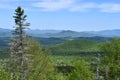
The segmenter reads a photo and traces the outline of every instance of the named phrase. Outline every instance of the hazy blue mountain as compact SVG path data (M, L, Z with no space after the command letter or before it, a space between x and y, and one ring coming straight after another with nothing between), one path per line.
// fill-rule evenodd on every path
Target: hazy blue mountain
M26 30L27 34L28 34L34 37L39 37L48 38L53 37L57 38L66 37L73 37L71 38L78 37L93 37L97 36L108 37L112 37L116 36L120 37L120 30L118 29L114 30L110 30L96 31L89 31L79 32L68 30L41 30L38 29L34 30ZM13 30L8 29L4 29L0 28L0 37L10 37L11 35L11 31Z
M86 32L89 33L92 34L90 33L95 34L100 36L109 37L116 37L114 36L119 37L120 37L120 29L116 29L112 30L108 30L98 31L90 31Z
M69 30L64 30L62 31L54 31L50 32L50 30L48 33L48 30L45 34L45 32L43 33L39 32L35 32L35 33L31 31L32 32L27 34L30 34L32 36L37 37L41 37L48 38L53 37L57 38L70 37L92 37L97 35L94 34L82 32L78 32Z
M38 29L34 30L28 30L26 31L27 33L28 34L35 37L49 37L49 34L55 34L61 32L61 30L41 30ZM50 37L51 37L51 36L50 35Z
M37 33L41 34L50 33L57 33L63 31L61 30L42 30L37 29L33 30L27 30L27 33L32 34L37 34Z
M10 29L6 29L0 28L0 37L10 37L11 35L11 30Z
M48 33L50 34L46 33L45 35L47 35L44 37L58 37L56 38L65 37L92 37L97 35L89 33L81 32L77 32L69 30L63 30L63 31L56 33Z
M44 37L48 35L46 34L50 34L53 33L51 34L57 33L62 31L60 30L41 30L35 29L37 30L26 30L26 33L32 36L37 37ZM9 29L6 29L0 28L0 37L11 37L12 33L13 30Z

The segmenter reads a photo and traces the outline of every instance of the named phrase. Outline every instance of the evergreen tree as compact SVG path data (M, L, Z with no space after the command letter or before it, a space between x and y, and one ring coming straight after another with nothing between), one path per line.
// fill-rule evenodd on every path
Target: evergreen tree
M25 23L27 15L24 15L24 10L20 7L18 7L15 11L15 16L13 16L13 17L15 21L15 26L16 24L15 29L13 32L14 36L13 40L12 38L11 40L11 44L10 51L11 51L10 58L11 56L10 65L10 70L12 74L11 76L12 76L17 80L17 78L20 80L26 80L27 72L29 71L27 70L28 64L28 60L27 62L28 58L28 56L29 55L25 54L25 50L29 44L27 43L26 39L27 35L26 37L24 30L25 29L27 28L24 26L29 26L29 23Z
M11 74L11 80L49 80L53 78L53 75L50 75L53 73L54 69L54 68L51 63L49 53L49 51L45 49L44 52L38 42L34 41L31 41L29 37L25 35L24 29L26 29L25 25L26 26L29 26L29 23L25 23L26 19L26 17L28 16L24 15L24 10L20 7L18 7L15 11L15 16L12 17L16 20L15 21L16 27L14 33L13 31L14 37L15 38L11 39L11 45L10 49L11 53L10 58L10 64L9 66Z

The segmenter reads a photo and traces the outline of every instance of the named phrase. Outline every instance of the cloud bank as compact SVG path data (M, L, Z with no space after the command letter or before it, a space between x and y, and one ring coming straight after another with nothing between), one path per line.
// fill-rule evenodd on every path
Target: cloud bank
M67 9L73 4L75 0L44 0L41 2L33 3L32 5L35 7L41 8L43 11L54 11L63 9Z
M88 2L84 0L0 0L0 8L4 8L5 9L9 8L13 9L12 8L20 5L16 5L19 4L26 7L27 9L34 9L42 11L50 12L50 11L54 12L52 11L66 10L72 12L88 12L94 10L99 12L110 13L120 13L120 3L112 2L100 2L102 3L94 2ZM24 3L25 1L25 5ZM12 5L13 4L15 5ZM27 4L27 7L26 6Z

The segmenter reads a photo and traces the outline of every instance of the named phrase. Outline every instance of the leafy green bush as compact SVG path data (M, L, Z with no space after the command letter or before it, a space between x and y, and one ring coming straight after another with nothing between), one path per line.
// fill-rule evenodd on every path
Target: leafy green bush
M120 78L120 39L118 38L114 38L112 42L106 42L102 48L102 50L105 54L105 56L102 61L103 65L104 65L105 77L107 80L119 80Z
M82 60L75 62L75 69L70 75L69 80L94 80L93 72L91 71L89 65L88 67L88 63L83 60Z

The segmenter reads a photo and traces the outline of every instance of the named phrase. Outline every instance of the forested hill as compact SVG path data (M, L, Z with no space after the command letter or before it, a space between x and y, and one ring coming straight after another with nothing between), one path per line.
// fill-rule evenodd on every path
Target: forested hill
M100 52L100 49L103 43L99 42L92 41L86 40L71 40L73 41L69 41L64 43L51 46L50 49L51 50L53 54L58 55L78 55L84 52L85 53L91 53Z
M43 38L35 37L33 38L42 44L42 45L47 46L58 44L62 43L73 40L89 40L99 42L104 42L108 40L110 41L113 39L111 38L103 37L99 37L95 36L97 37L81 37L71 38L67 37L63 38L53 38L55 37L47 38ZM0 43L1 41L0 46L0 47L4 47L8 46L10 38L11 37L0 37Z

